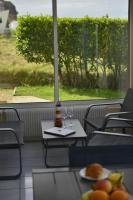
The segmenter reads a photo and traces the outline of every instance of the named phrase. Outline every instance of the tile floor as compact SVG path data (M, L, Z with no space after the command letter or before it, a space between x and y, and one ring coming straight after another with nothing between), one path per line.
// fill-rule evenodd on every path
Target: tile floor
M32 169L41 168L45 168L44 159L45 150L44 149L41 142L35 142L31 143L25 143L22 147L22 156L23 170L22 175L19 179L15 180L5 181L0 181L0 200L33 200L32 178ZM15 150L1 150L0 153L0 175L11 173L15 172L18 168L17 169L19 163L17 161L17 151ZM60 164L64 164L68 163L67 150L65 149L59 152L56 152L60 149L55 150L51 149L50 151L49 149L49 162L52 163L56 164L58 160L59 165Z

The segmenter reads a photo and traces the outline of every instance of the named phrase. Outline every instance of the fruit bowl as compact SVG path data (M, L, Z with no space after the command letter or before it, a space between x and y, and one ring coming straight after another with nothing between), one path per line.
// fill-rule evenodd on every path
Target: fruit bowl
M82 194L81 199L82 200L133 200L133 198L128 192L125 186L124 185L123 180L124 182L124 177L122 173L118 172L110 172L108 175L107 179L97 180L91 185L91 190L88 191Z

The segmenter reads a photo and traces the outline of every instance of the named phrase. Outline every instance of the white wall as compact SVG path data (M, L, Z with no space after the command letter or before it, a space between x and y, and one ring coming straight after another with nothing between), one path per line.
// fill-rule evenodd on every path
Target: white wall
M9 10L4 10L6 11L0 11L0 18L2 18L2 23L0 23L0 33L4 33L4 31L6 27L7 22L9 13Z

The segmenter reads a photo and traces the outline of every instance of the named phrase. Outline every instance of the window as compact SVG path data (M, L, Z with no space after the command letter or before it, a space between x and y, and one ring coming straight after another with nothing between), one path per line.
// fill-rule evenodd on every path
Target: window
M80 100L99 98L105 98L122 97L124 93L128 86L127 70L128 68L128 0L119 1L99 0L67 0L69 1L62 0L58 0L58 17L59 25L58 30L59 38L59 67L60 87L72 95L69 97L65 97L61 91L60 96L62 100L69 100L73 98Z
M44 16L52 16L52 2L48 0L37 0L39 1L33 0L29 1L25 0L12 0L6 3L0 1L0 17L1 15L3 20L5 17L5 7L10 7L13 9L9 10L7 23L8 25L2 28L0 22L0 31L2 31L0 35L0 103L16 103L39 102L43 102L51 100L54 101L54 88L53 84L54 76L54 69L53 65L49 62L38 63L32 62L28 62L22 55L18 54L21 53L16 50L16 28L18 21L19 17L29 16L33 17L45 15Z
M62 100L84 100L122 97L128 86L128 4L128 0L109 1L109 0L57 0L58 28L58 53L59 98ZM11 6L15 5L14 12L14 17L9 9L7 24L4 28L4 34L0 33L0 103L31 102L35 102L54 101L54 77L53 56L53 52L50 52L51 57L40 63L28 62L23 56L16 53L16 41L15 28L17 25L17 16L52 16L52 1L46 0L33 0L29 1L23 0L11 0ZM0 23L0 31L2 31L1 26L3 23L5 9L5 5L1 2L0 7L0 20L2 17L2 23ZM53 51L52 43L51 42L52 51ZM53 36L52 34L51 41Z

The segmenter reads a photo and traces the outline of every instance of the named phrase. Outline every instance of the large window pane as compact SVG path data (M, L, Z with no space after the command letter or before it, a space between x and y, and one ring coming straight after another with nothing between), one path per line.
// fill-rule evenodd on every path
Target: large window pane
M48 16L52 16L52 1L46 0L29 0L31 1L23 0L12 0L9 2L1 2L0 7L0 20L2 16L2 20L0 26L0 32L1 30L0 37L0 103L17 102L17 103L22 102L42 102L46 100L50 101L54 101L54 69L53 64L49 60L41 62L36 63L29 60L29 63L26 59L16 48L16 28L19 17L29 16L30 17L41 16L39 17ZM7 15L8 18L7 21L8 26L5 26L3 30L1 24L2 26ZM51 40L49 41L51 45L52 52L53 50L52 43L53 39L51 35ZM32 31L31 29L31 37L36 28L34 26ZM6 10L9 10L9 15L8 14ZM41 31L37 34L35 35L39 35ZM11 10L8 9L10 6ZM47 40L46 37L44 42Z
M122 97L128 86L127 74L128 66L128 0L111 1L107 0L67 0L69 1L62 0L58 0L58 30L59 52L59 69L60 91L60 96L61 100L67 100L76 99L80 100L84 99L105 98L113 98Z
M117 1L101 0L67 0L57 0L58 26L59 58L59 81L60 91L59 95L61 100L81 100L122 97L128 86L127 74L128 66L128 0ZM11 0L16 9L13 15L9 12L8 23L12 29L10 33L8 28L5 29L5 33L0 36L0 102L19 102L46 101L44 100L53 101L54 99L54 77L53 56L53 43L52 20L48 17L52 15L52 1L46 0L31 1L21 0ZM27 59L27 55L19 55L20 51L16 51L16 37L14 29L16 25L16 20L17 16L25 16L45 16L48 20L42 28L50 27L45 38L44 36L44 43L49 42L49 47L45 46L42 41L42 50L46 50L44 54L44 61L39 63L35 63L36 57L36 52L38 56L41 51L36 51L34 59ZM0 8L0 20L5 7L1 3ZM41 48L41 43L38 43L35 39L35 44L39 44L37 48ZM35 26L31 32L38 31ZM32 38L32 32L27 40ZM26 48L21 51L26 52Z

